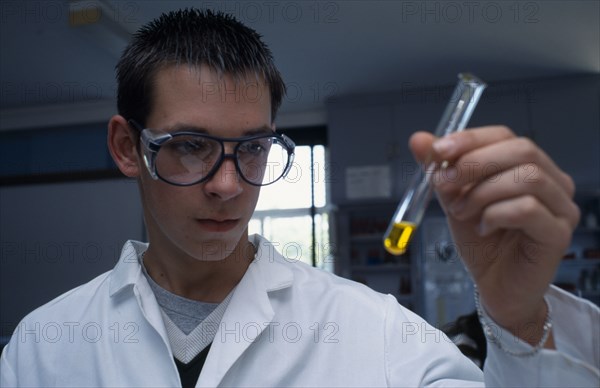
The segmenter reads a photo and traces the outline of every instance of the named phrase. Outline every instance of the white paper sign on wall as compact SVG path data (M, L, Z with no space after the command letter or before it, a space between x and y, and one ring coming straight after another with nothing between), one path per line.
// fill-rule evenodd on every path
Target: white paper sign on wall
M346 198L354 200L363 199L386 198L391 198L391 174L390 167L386 165L370 166L348 167L345 172L346 184Z

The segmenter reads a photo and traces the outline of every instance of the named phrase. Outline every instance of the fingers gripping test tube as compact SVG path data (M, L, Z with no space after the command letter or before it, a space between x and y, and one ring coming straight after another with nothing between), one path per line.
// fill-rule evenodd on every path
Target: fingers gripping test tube
M431 178L433 173L438 167L437 163L427 161L424 168L419 169L417 174L413 178L397 208L384 236L384 248L393 255L400 255L405 253L408 245L416 229L421 221L432 194ZM457 84L451 98L437 127L435 133L436 137L443 137L451 133L464 130L476 106L483 91L487 85L472 74L461 73Z

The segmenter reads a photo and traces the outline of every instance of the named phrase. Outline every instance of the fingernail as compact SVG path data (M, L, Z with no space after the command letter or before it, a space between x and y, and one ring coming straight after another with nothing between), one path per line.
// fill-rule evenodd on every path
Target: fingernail
M443 156L447 156L452 154L456 147L456 144L454 140L446 137L436 140L432 145L435 151L439 154Z

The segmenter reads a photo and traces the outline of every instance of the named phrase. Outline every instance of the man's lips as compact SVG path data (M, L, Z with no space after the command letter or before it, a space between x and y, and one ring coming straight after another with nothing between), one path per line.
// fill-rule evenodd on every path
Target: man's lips
M207 219L197 219L197 223L204 229L208 231L217 232L225 232L230 230L239 224L239 219L227 219L223 220Z

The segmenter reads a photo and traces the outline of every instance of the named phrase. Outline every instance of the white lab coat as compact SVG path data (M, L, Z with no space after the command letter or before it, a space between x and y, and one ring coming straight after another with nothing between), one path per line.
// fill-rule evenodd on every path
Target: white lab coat
M448 339L417 316L399 305L392 296L377 293L364 286L296 262L288 262L263 238L253 235L251 239L258 248L256 258L235 290L218 330L196 386L245 386L262 387L289 386L352 387L448 385L465 386L482 384L483 375ZM0 362L0 386L164 386L175 387L180 383L158 304L141 270L138 258L147 245L129 241L124 247L119 261L114 269L36 309L21 322L3 353ZM598 332L598 311L589 304L581 303L568 312L578 314L584 330L582 344L570 341L560 328L554 332L557 343L565 352L545 351L528 359L515 359L489 346L486 379L496 385L542 385L546 383L571 385L598 385Z

